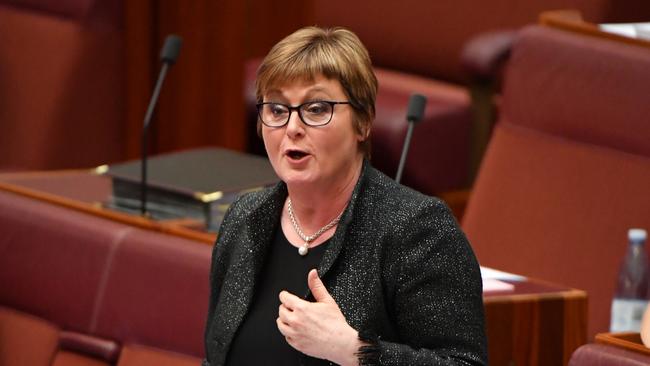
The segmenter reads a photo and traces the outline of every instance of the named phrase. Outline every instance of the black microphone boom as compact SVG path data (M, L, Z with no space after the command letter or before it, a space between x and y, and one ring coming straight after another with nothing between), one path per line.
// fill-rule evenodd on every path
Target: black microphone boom
M398 168L395 180L399 183L401 179L406 159L408 152L413 131L415 123L421 121L423 117L425 108L427 101L426 97L420 94L412 94L409 100L407 112L407 117L408 127Z
M166 37L164 44L161 50L160 58L162 62L162 66L144 119L141 140L141 214L146 217L147 211L146 207L147 199L147 143L148 129L160 92L164 80L169 67L175 63L178 57L182 43L182 38L173 34Z

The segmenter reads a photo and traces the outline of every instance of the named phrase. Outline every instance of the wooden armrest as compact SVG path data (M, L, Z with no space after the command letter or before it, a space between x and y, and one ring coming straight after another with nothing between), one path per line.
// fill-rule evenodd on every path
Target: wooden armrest
M603 39L639 46L650 48L650 41L641 39L628 37L608 32L602 31L596 24L585 21L579 11L575 10L557 10L542 12L539 17L539 24L550 27L582 34Z

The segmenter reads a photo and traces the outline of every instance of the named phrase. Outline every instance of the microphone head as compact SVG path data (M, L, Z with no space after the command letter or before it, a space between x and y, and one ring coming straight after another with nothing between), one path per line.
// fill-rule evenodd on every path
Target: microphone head
M175 34L171 34L166 37L164 44L161 50L160 58L163 63L167 63L173 65L176 61L178 57L182 43L182 38Z
M407 121L412 122L419 122L423 117L425 108L427 101L426 97L420 94L413 94L409 99L408 107L407 112Z

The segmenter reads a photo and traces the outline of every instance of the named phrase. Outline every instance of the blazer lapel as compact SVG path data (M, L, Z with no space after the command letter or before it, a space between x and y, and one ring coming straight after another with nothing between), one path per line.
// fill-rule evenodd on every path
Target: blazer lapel
M237 330L240 326L251 305L257 282L272 240L274 231L280 220L283 204L286 197L286 186L280 183L274 187L269 196L253 209L246 219L241 234L237 239L238 243L237 257L228 277L229 283L227 294L228 298L223 302L225 306L221 309L217 308L217 316L221 318L224 326L221 340L225 349L229 349L231 343Z

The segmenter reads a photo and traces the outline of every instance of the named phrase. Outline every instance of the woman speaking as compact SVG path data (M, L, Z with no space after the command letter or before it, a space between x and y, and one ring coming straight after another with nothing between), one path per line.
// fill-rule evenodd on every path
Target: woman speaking
M374 115L377 83L367 51L355 34L343 28L324 29L309 27L296 31L275 45L258 69L256 87L259 131L272 165L281 182L271 188L244 195L229 207L214 248L211 271L211 293L205 337L206 355L205 365L402 365L485 365L487 361L480 270L469 244L445 203L400 185L373 168L369 162L369 136Z

